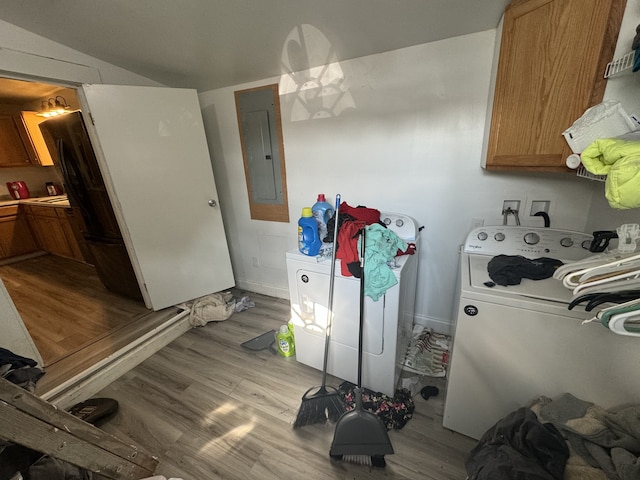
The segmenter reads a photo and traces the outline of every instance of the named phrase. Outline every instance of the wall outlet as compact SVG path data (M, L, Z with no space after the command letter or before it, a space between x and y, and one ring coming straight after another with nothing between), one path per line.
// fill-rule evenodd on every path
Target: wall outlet
M514 211L519 211L521 202L520 200L504 200L503 203L502 212L504 212L508 209L510 209Z
M550 209L550 203L552 203L548 200L535 200L531 202L530 216L534 216L537 212L544 212L548 214Z

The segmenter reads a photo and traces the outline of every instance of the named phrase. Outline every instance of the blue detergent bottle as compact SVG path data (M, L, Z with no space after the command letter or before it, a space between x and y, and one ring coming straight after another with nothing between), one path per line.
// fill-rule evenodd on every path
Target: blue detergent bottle
M316 220L313 216L312 210L309 206L302 209L302 215L298 222L298 247L300 252L309 256L316 256L319 252L322 242L319 236L318 224Z
M311 208L314 217L318 223L319 235L321 242L323 241L327 234L327 224L329 220L333 217L334 213L334 208L327 202L323 193L317 195L317 201Z

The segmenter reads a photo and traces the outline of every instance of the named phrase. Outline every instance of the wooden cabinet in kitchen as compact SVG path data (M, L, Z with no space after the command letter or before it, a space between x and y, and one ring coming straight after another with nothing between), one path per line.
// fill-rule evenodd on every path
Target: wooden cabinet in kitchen
M565 164L566 158L571 152L562 134L588 108L602 101L605 87L604 71L613 54L625 6L627 0L515 0L507 6L504 16L485 164L486 169L503 170L567 171Z
M85 261L84 255L67 217L64 207L42 206L30 204L25 206L28 221L39 248L49 253L81 261Z
M73 253L73 258L90 264L94 264L93 255L86 243L83 232L87 230L78 208L72 207L67 207L63 208L57 207L55 209Z
M0 207L0 258L7 258L30 253L37 251L38 247L35 242L24 215L19 212L19 205L13 205Z
M32 111L22 111L20 115L23 124L27 132L30 145L35 153L35 159L38 165L45 166L50 166L55 164L54 160L45 141L45 138L40 130L39 125L42 121L46 120L46 117L38 116L36 112Z
M13 167L30 166L36 164L36 156L28 135L19 113L0 113L0 167Z

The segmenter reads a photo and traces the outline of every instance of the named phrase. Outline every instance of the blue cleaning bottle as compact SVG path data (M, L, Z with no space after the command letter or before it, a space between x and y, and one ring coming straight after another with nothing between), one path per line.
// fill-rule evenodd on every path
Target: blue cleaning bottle
M298 222L298 247L300 252L309 256L314 256L318 255L322 242L319 236L318 224L313 215L311 207L304 207L302 210L302 215Z
M319 235L321 242L323 241L327 234L327 224L329 220L333 217L334 213L334 209L326 200L324 194L318 194L317 198L317 202L313 205L311 209L314 217L318 223Z

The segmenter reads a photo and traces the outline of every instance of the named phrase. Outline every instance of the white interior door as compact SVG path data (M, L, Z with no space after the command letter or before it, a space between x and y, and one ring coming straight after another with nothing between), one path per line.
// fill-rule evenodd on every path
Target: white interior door
M92 139L109 194L121 228L126 246L148 307L157 310L205 295L232 287L234 280L198 99L195 90L131 86L83 85L83 91L94 126Z

